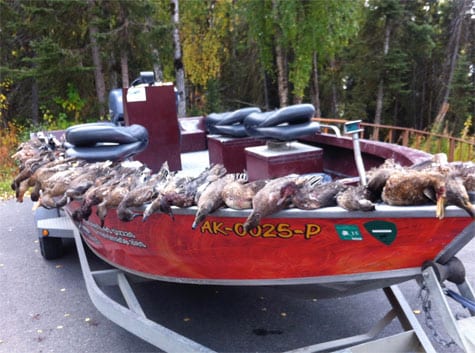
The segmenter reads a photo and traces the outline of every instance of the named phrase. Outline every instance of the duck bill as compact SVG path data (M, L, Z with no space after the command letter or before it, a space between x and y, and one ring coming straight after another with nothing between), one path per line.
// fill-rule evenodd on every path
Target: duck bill
M441 196L437 199L436 210L436 217L441 220L442 219L445 217L445 197Z

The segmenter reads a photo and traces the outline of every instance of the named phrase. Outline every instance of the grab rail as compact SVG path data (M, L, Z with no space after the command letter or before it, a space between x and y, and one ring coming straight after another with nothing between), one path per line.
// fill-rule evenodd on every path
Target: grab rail
M361 122L361 127L368 128L361 132L360 137L385 142L399 144L407 147L411 147L429 152L430 147L435 147L438 151L442 151L444 141L447 141L447 152L448 160L460 159L460 156L456 156L456 149L464 150L463 160L475 160L475 139L470 140L466 140L448 135L437 134L412 128L377 124L365 122ZM323 123L334 124L344 124L350 120L342 119L320 118L313 118L313 120ZM425 145L425 141L431 141L431 145ZM322 129L328 126L322 124Z

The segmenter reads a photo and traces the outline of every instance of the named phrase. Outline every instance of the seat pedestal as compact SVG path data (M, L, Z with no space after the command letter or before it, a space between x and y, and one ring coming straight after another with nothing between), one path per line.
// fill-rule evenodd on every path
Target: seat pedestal
M294 173L299 174L323 172L323 151L321 148L303 144L298 142L290 142L270 148L266 145L262 146L250 147L245 148L246 160L246 167L250 180L266 179L279 177Z
M223 164L228 173L239 173L246 169L246 161L245 148L247 147L263 145L264 141L250 137L238 138L230 137L219 135L208 135L208 147L210 164Z

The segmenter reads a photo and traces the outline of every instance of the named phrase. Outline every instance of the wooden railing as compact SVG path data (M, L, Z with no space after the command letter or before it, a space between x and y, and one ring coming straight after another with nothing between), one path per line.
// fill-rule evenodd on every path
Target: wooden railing
M427 131L417 130L412 128L384 125L362 122L363 131L361 134L361 138L377 140L384 142L393 143L426 151L430 153L437 153L442 152L446 153L449 161L459 160L466 161L475 161L475 137L469 140L466 140L448 135L435 134ZM314 118L314 120L326 124L338 125L343 130L343 124L349 120L338 119L318 118Z

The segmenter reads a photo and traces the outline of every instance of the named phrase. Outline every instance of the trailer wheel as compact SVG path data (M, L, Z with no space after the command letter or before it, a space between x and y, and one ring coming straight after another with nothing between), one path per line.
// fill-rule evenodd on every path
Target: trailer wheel
M51 260L59 258L63 255L63 246L61 238L51 237L40 237L39 240L41 254L45 260Z

